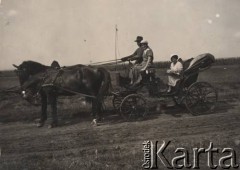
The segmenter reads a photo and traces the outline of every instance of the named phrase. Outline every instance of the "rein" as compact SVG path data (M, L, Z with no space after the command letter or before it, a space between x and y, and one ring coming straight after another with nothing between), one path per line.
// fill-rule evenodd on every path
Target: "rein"
M118 60L111 60L98 62L91 63L90 65L98 65L107 64L111 64L115 63L116 65L116 61L121 61L121 59L116 59Z
M53 84L44 84L40 87L53 86L57 88L61 89L68 92L80 95L87 97L94 98L96 98L96 96L89 95L81 93L74 91L64 88L63 88L59 86L57 86Z

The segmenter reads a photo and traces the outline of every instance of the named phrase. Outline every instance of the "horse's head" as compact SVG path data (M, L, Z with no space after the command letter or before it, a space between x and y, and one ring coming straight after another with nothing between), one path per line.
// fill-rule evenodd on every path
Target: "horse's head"
M50 68L47 66L45 66L39 63L34 62L30 61L24 61L23 63L18 66L14 64L13 65L16 69L15 68L15 73L16 73L19 79L21 87L22 92L21 94L23 98L34 105L39 104L39 97L38 93L39 85L39 81L47 68Z
M14 70L17 75L19 79L21 87L29 78L30 77L30 73L28 67L25 66L23 62L22 64L21 64L18 66L14 64L13 65L16 69Z
M24 61L23 63L18 66L14 64L12 65L16 68L15 72L19 78L20 83L21 87L29 78L29 77L39 73L42 72L46 71L47 67L48 69L49 67L33 61Z

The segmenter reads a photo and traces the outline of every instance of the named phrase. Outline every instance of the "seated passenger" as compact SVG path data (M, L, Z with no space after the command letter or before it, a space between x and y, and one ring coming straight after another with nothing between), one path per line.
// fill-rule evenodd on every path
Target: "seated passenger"
M167 91L169 93L171 92L173 87L175 87L178 80L180 80L181 75L183 70L183 66L181 62L178 61L178 55L172 55L171 58L171 62L172 62L170 66L170 69L167 70L168 78L168 83L169 87Z
M134 65L131 69L129 75L130 79L131 77L131 83L129 84L135 85L139 84L141 82L142 78L141 72L145 71L145 70L151 66L152 66L153 62L153 52L148 45L148 42L146 41L142 41L144 42L141 42L143 50L143 56L142 54L143 61L139 64Z

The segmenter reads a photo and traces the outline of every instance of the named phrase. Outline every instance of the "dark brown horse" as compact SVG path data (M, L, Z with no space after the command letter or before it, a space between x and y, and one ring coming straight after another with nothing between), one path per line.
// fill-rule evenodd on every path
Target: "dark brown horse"
M60 69L49 67L33 61L25 61L18 66L13 64L17 69L15 70L19 78L20 83L24 98L28 98L27 95L31 93L38 94L41 96L41 106L42 104L41 118L38 125L39 127L43 126L45 121L47 118L47 106L48 102L51 106L52 112L52 122L50 126L51 127L57 126L58 122L57 111L57 96L62 95L68 96L78 94L86 97L88 101L92 101L92 113L94 117L94 121L101 119L102 104L104 96L108 93L111 86L111 81L109 72L104 68L95 68L83 65L77 65L66 67Z

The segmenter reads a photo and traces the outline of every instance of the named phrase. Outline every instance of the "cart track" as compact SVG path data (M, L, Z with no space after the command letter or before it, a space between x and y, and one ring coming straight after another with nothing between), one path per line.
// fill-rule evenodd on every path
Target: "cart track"
M240 121L239 106L233 109L229 109L228 112L222 113L216 113L207 115L193 116L185 113L180 117L176 117L166 114L156 114L152 120L151 116L148 120L137 122L124 122L116 123L108 122L108 118L101 126L96 127L92 127L89 121L83 122L76 124L63 126L53 129L47 129L46 126L42 128L36 128L33 123L26 123L18 122L1 124L0 130L1 134L0 141L2 159L1 161L7 162L13 160L17 162L33 157L48 159L59 158L59 159L64 157L75 158L88 153L94 153L94 150L102 148L107 148L107 150L111 150L118 146L124 151L129 147L135 148L136 152L141 152L141 142L148 139L155 140L169 140L178 141L182 144L186 144L190 140L192 144L198 143L200 138L201 139L217 141L219 145L226 145L230 141L232 145L235 139L240 139L240 133L239 135L240 126L239 119ZM224 138L221 144L220 138Z

